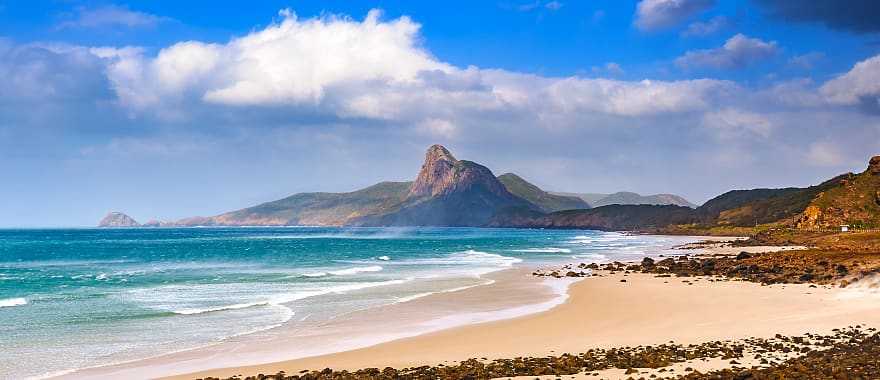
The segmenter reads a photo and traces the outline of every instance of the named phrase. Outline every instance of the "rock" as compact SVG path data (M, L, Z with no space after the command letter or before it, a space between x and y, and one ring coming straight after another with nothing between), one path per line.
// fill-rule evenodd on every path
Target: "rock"
M642 260L641 264L644 269L648 269L648 270L654 267L655 263L656 262L652 259L648 257L646 257Z
M742 260L747 259L752 257L748 252L742 251L736 256L736 260Z
M873 175L875 175L880 174L880 156L873 156L870 160L869 162L868 171Z
M99 222L98 227L138 227L141 225L139 223L129 216L121 212L110 212Z

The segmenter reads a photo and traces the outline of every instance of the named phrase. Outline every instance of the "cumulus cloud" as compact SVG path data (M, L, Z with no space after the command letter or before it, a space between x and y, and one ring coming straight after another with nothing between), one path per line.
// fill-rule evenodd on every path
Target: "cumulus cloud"
M122 103L133 110L175 114L168 109L189 108L194 104L236 107L292 107L308 113L346 119L361 118L418 122L431 119L447 120L452 114L478 112L523 112L540 113L545 106L561 112L595 112L624 116L684 112L710 107L710 102L736 86L729 82L712 80L661 81L624 81L573 77L553 78L473 67L459 68L436 59L418 44L419 25L405 17L381 22L379 12L373 10L361 21L335 16L301 20L286 11L281 22L224 44L214 44L192 41L178 43L149 56L135 50L101 52L114 60L107 71ZM602 70L613 75L623 73L619 65L610 62Z
M133 28L144 27L152 27L163 21L167 21L169 19L144 12L134 11L124 7L113 5L108 5L103 7L91 8L82 7L77 9L76 13L73 17L58 24L57 29L78 28L123 27Z
M112 99L112 92L108 92L108 82L103 72L105 63L85 48L63 45L38 44L12 45L7 44L5 48L0 44L0 77L5 78L4 85L0 87L0 104L31 102L38 104L45 104L59 102L71 102L75 103L97 99Z
M699 21L691 23L681 34L684 37L703 37L715 34L730 27L732 22L725 16L717 16L705 21Z
M681 23L693 16L709 9L715 5L715 0L642 0L637 4L634 24L638 28L645 31L650 31L662 29L681 24Z
M880 2L873 0L851 0L847 1L833 0L810 0L808 6L802 2L787 0L756 0L761 5L773 16L793 22L807 22L820 23L830 28L860 33L870 33L880 31Z
M880 112L880 54L855 64L850 71L827 82L821 88L822 94L831 102L844 105L860 105L873 112Z
M676 59L676 65L682 68L694 68L707 67L719 69L735 69L745 67L759 61L769 58L777 54L778 48L775 41L768 42L755 38L751 38L741 34L737 34L726 41L722 47L704 50L691 51Z
M379 22L379 11L371 11L362 22L332 15L300 21L292 12L282 11L282 22L224 44L212 44L195 41L181 42L161 50L155 58L141 55L123 57L110 68L110 75L123 102L137 108L160 104L176 97L196 94L205 102L237 106L267 104L319 104L329 89L349 84L369 82L399 85L416 81L418 73L427 70L452 70L449 66L437 61L418 45L417 36L419 25L404 17L388 22Z

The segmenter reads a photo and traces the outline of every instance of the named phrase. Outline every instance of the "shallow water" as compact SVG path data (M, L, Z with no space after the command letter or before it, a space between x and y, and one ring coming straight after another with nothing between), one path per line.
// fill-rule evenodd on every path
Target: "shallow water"
M589 231L453 228L293 228L88 229L0 230L0 378L40 377L75 369L139 359L220 342L231 337L263 331L285 324L311 325L353 311L417 299L433 293L454 290L488 283L483 275L521 263L536 265L582 260L629 260L662 253L669 247L689 240L682 237L639 236Z

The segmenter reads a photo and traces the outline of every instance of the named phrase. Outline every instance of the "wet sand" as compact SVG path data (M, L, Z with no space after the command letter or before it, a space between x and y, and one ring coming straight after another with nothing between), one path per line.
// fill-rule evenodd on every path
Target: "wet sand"
M433 365L473 358L507 358L581 352L590 347L612 347L657 344L673 341L684 344L753 337L771 337L776 334L793 335L812 333L830 334L832 329L857 324L880 327L880 295L868 292L827 287L811 288L807 285L763 286L754 283L729 281L713 282L703 279L687 283L675 278L657 278L649 274L619 274L589 278L571 285L569 301L549 311L513 319L465 326L340 353L254 366L219 369L173 377L177 379L190 379L208 376L223 377L283 371L294 373L306 369L355 369L369 367Z
M316 325L307 320L285 325L275 329L229 339L215 345L122 364L86 369L61 377L66 379L153 378L226 367L240 366L308 357L350 350L458 326L520 316L548 310L566 300L566 286L578 279L554 280L541 279L531 275L532 268L522 266L482 276L486 285L433 294L406 302L350 313Z

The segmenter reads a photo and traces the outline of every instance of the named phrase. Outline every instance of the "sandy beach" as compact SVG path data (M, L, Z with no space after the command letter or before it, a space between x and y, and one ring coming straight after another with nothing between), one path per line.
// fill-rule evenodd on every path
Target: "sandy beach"
M621 272L581 279L535 279L526 267L491 274L493 284L449 293L431 295L418 300L353 314L306 335L282 334L268 341L244 340L122 365L88 370L73 374L70 378L97 378L116 376L122 378L165 377L169 379L186 379L297 372L327 368L353 370L370 367L404 367L453 363L470 358L510 358L522 356L541 356L583 352L588 349L660 344L672 341L681 344L697 344L709 341L810 333L829 334L833 329L856 325L880 327L880 293L862 289L843 289L827 286L811 287L805 284L763 286L754 282L732 281L715 281L711 278L680 278ZM321 354L300 349L327 339L338 341L337 352ZM374 326L385 333L381 338L364 335L357 329L364 326ZM700 369L726 364L717 360L700 363ZM424 320L428 312L445 316L426 324ZM604 371L601 377L616 378L624 372ZM749 247L743 249L754 252L775 249L771 247ZM569 283L567 297L558 297L559 286L565 288ZM397 334L397 339L376 344L370 343L395 338L387 334ZM716 252L729 253L729 247ZM498 320L485 322L491 316Z

